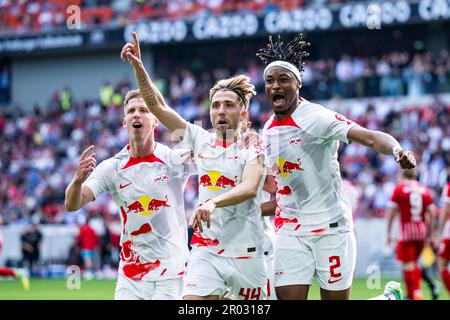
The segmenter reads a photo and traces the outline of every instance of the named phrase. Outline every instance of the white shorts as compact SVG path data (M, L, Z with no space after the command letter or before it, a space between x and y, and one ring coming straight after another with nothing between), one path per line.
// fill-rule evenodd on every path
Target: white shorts
M274 254L272 253L268 253L270 254L264 255L265 265L266 263L267 277L267 289L266 287L267 293L267 300L277 300L275 289L274 280Z
M281 234L276 234L275 249L275 287L291 285L311 285L315 276L322 289L333 291L338 291L345 290L351 287L356 263L356 240L353 232L319 236L293 236Z
M265 263L263 257L247 259L240 259L221 257L206 250L193 248L188 263L182 296L192 295L197 296L206 296L213 295L224 296L225 292L229 298L235 300L266 300L267 276Z
M183 278L178 278L153 281L138 281L130 279L120 274L118 276L114 300L181 300L181 293L183 285Z

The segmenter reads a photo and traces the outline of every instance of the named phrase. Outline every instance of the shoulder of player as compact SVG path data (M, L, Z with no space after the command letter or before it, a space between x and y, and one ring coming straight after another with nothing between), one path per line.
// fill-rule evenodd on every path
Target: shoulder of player
M330 117L323 117L326 115L332 115L336 112L320 104L311 102L304 99L301 104L297 109L292 115L293 120L297 123L302 123L303 125L308 127L308 124L312 125L321 123Z
M113 170L116 164L120 163L120 159L119 159L116 154L115 156L111 157L99 162L97 165L96 169L107 170Z
M168 146L160 143L158 143L158 147L155 151L155 156L162 160L164 164L171 168L180 167L184 167L185 165L190 163L192 149L186 147L174 148Z
M273 113L265 123L263 127L263 132L267 130L270 125L273 121L275 116Z
M403 183L399 183L395 185L392 192L395 193L397 193L402 192L404 185Z
M310 113L314 115L318 115L324 113L334 113L334 111L320 104L304 100L301 105L301 106L300 110L303 112L300 112L304 114L306 113Z
M197 134L206 135L211 135L213 134L209 131L203 128L201 125L193 123L186 121L186 129L189 130L196 132Z

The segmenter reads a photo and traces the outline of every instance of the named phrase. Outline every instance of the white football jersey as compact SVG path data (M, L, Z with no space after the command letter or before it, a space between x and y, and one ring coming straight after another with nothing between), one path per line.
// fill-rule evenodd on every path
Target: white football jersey
M449 204L450 202L450 182L448 182L446 186L443 188L442 197L442 208L445 204ZM444 222L445 224L442 237L444 239L450 239L450 217Z
M180 277L184 275L188 255L187 232L187 225L185 220L183 190L186 182L193 170L192 166L182 164L191 153L184 150L173 150L157 142L154 152L150 155L139 158L132 158L129 153L129 146L125 147L116 155L100 163L84 184L92 191L95 197L104 192L109 192L120 210L122 226L119 273L133 280L153 281Z
M262 177L256 197L233 206L224 207L215 209L211 216L211 229L203 222L203 233L195 229L191 241L191 247L203 248L215 254L231 258L251 258L263 255L263 231L261 221L261 212L260 208L262 188L264 184ZM211 133L196 125L186 123L187 127L183 142L189 146L194 152L194 157L198 172L199 190L199 204L227 192L240 183L246 163L256 158L263 153L258 144L247 149L244 147L240 148L236 142L226 147L221 142L216 140L216 133Z
M352 218L350 201L343 191L343 185L337 160L339 141L349 142L347 136L349 129L357 125L353 122L348 120L343 116L320 105L301 99L301 103L291 115L282 120L277 120L273 114L263 128L263 139L269 164L275 177L277 184L276 200L278 206L274 222L276 231L283 234L296 235L317 235L330 234L352 230Z
M275 235L274 222L273 216L262 216L261 219L263 227L264 236L263 245L265 255L272 255L274 250L273 251L273 246L275 239ZM262 194L262 203L266 202L271 200L271 196L269 192L263 191Z

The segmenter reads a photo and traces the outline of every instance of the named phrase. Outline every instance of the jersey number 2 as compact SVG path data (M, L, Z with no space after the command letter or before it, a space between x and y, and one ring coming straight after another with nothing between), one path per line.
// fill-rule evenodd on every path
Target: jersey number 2
M340 273L336 273L336 269L340 267L341 266L340 257L338 256L331 256L329 257L330 267L330 274L332 278L336 278L341 277L342 274L339 272Z

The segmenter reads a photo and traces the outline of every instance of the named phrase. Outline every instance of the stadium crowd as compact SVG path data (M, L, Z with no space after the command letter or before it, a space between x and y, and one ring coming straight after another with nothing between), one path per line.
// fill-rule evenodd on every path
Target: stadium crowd
M14 33L46 31L66 26L67 8L72 5L78 5L82 11L82 28L90 28L96 26L120 26L146 19L175 19L179 18L192 19L205 14L218 14L251 11L257 14L277 10L288 10L315 3L339 3L344 2L348 0L253 0L249 1L237 0L168 0L62 0L0 0L0 33Z
M54 93L47 106L35 106L32 113L22 113L20 106L1 106L0 111L0 211L5 223L25 223L33 217L43 223L73 223L77 215L66 215L64 205L64 191L73 175L80 151L93 143L96 147L96 155L98 162L118 152L127 142L127 132L122 127L122 107L123 95L133 86L127 79L115 85L105 83L99 89L98 99L82 101L73 96L69 88L63 88ZM379 106L366 103L358 110L349 110L345 116L371 129L378 129L391 133L401 141L402 145L415 151L420 160L421 180L434 190L434 194L438 199L445 179L445 167L450 165L450 105L444 105L437 96L430 105L415 105L400 111L392 105ZM408 64L399 53L386 54L386 58L373 65L369 63L364 69L371 74L377 74L379 86L372 95L390 95L382 90L389 90L394 95L413 95L427 93L450 92L450 64L444 61L449 52L443 52L435 59L425 54L416 54ZM341 159L342 169L350 181L356 185L362 196L356 215L368 217L383 216L388 197L396 180L397 167L392 157L383 157L357 145L342 145ZM168 77L162 63L155 76L155 81L172 106L189 121L202 121L205 127L209 127L208 89L219 78L230 75L231 70L217 69L209 73L205 71L195 73L183 68ZM359 92L365 96L372 96L360 82L367 83L359 72L361 60L344 57L335 64L336 81L331 81L329 95L336 97L341 92ZM253 63L245 70L235 70L249 75L257 86L259 95L251 101L250 112L253 128L260 129L271 113L263 94L262 67ZM304 87L300 94L310 100L320 100L330 96L322 96L314 91L321 76L318 72L325 61L313 61L304 76ZM118 211L109 198L105 197L90 206L81 214L89 216L101 215L105 220L118 219ZM196 205L196 180L191 178L186 191L187 215ZM402 77L397 92L394 85L384 85L398 69L398 63L403 66L402 75L417 74L420 78L419 82L415 77ZM444 81L428 83L425 70L433 72L429 65L434 65L436 70L446 70ZM163 126L159 126L156 133L158 139L171 145L170 136ZM344 82L342 74L350 75L351 81ZM347 67L338 67L345 63Z

